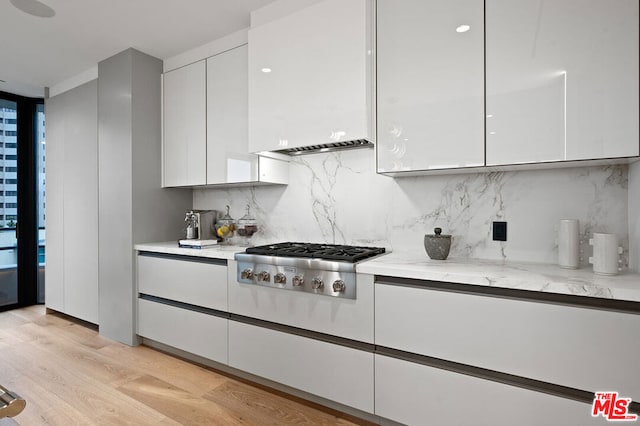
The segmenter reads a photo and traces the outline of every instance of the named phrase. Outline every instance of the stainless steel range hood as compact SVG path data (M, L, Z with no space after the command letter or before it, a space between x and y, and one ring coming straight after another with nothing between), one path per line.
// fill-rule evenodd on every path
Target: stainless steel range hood
M298 147L277 150L274 152L290 155L302 155L327 152L350 149L369 148L373 148L374 144L368 140L362 139L337 142Z

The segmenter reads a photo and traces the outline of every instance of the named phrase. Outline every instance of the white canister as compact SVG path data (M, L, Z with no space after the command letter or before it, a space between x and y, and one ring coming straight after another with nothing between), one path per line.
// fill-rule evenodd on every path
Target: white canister
M594 273L604 275L616 275L619 270L620 257L619 256L622 252L622 247L618 246L618 239L615 234L599 233L594 233L593 238L589 240L589 244L593 246L593 256L589 258L589 263L593 264L593 269Z
M570 269L577 269L579 266L579 221L576 219L562 219L560 223L558 234L558 263L560 267Z

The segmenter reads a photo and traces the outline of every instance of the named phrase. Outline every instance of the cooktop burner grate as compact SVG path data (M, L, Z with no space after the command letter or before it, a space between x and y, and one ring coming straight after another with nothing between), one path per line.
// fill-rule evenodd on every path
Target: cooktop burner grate
M288 242L274 244L247 248L245 253L281 257L296 257L343 261L352 263L384 253L386 248L327 244Z

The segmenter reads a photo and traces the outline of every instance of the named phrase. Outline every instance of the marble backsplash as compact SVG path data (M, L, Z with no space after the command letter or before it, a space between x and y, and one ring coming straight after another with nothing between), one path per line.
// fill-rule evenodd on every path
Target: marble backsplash
M630 259L629 263L631 269L640 273L640 160L629 165L628 180L629 181L628 188L629 194L628 198L629 202L629 211L628 215L629 221L629 235L630 245L629 243Z
M286 186L266 186L220 189L195 189L193 197L194 208L224 211L226 205L230 206L232 217L237 219L244 215L247 203L262 227L252 239L252 244L286 241L322 242L385 246L395 251L416 251L424 253L423 238L425 233L432 233L435 226L441 227L445 233L454 235L450 257L493 259L557 263L557 232L559 219L575 218L580 220L582 258L581 265L586 266L590 250L588 239L593 232L608 232L617 234L624 249L623 262L628 263L628 166L606 166L528 171L390 178L375 173L374 150L356 150L336 153L316 154L294 158L290 165L290 184ZM508 242L492 241L492 221L506 221L508 225Z

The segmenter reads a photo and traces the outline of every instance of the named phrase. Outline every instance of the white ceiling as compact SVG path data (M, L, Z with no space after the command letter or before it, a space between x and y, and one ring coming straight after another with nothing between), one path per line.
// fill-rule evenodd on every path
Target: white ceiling
M250 12L274 0L43 0L41 1L55 10L56 14L53 18L41 18L28 15L12 6L9 0L0 0L0 81L0 90L27 96L42 97L45 86L49 87L92 68L100 61L131 47L161 59L170 57L249 26Z

